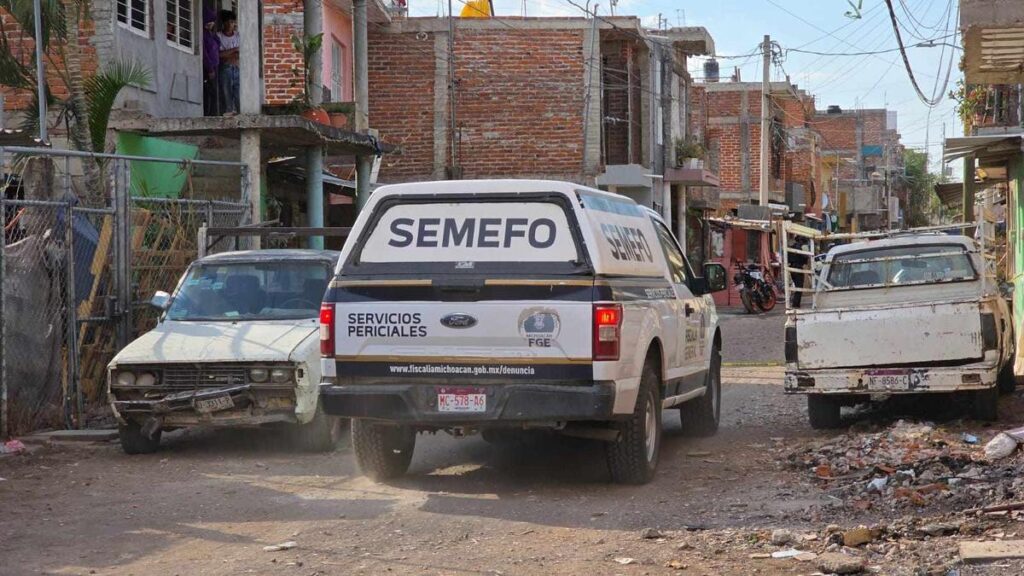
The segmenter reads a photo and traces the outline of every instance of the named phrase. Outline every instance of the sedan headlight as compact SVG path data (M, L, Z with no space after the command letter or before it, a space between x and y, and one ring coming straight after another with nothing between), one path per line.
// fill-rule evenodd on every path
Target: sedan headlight
M250 370L249 374L251 381L258 383L262 383L267 381L269 377L269 373L268 369L264 368L254 368Z
M118 386L129 387L135 385L136 381L136 376L133 372L129 371L120 371L116 376L115 381Z
M135 385L140 386L152 386L157 384L158 380L157 375L153 372L143 372L136 377Z
M271 380L276 383L283 383L291 381L293 376L293 370L289 368L273 368L270 373Z

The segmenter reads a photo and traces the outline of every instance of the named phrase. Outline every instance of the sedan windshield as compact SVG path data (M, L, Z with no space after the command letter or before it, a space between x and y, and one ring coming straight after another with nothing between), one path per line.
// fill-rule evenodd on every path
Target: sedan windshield
M940 283L975 279L976 274L969 255L961 245L922 245L884 248L843 253L834 257L829 266L827 281L831 289L844 289Z
M215 321L295 319L316 317L331 274L330 266L321 262L275 262L208 264L191 266L168 310L167 318L171 320L211 320Z

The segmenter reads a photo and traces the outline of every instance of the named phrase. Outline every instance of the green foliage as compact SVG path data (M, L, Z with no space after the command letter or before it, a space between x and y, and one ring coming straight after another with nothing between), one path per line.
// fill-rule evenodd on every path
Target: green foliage
M975 115L984 111L988 95L987 91L982 87L966 84L963 79L958 79L955 89L950 91L948 96L957 102L956 111L963 124L964 134L970 134L974 121Z
M312 83L314 70L311 65L312 60L322 47L323 37L323 33L319 33L314 35L307 35L301 36L293 34L291 38L292 44L295 51L301 54L303 65L301 70L293 68L293 74L301 77L303 90L296 103L304 107L308 108L312 106L311 94L313 89Z
M928 171L928 157L926 153L909 149L904 151L904 163L905 169L903 177L908 192L905 216L905 222L908 227L916 227L927 226L934 223L938 210L939 201L934 189L935 185L939 180L938 176Z
M88 122L93 151L102 152L106 149L106 134L110 116L116 99L121 90L132 85L144 87L151 82L151 74L148 68L134 61L115 60L98 73L85 79L83 83L89 114Z
M682 164L683 160L690 158L699 159L703 158L705 154L705 149L701 142L693 136L685 139L680 138L675 141L674 146L675 156L677 164Z

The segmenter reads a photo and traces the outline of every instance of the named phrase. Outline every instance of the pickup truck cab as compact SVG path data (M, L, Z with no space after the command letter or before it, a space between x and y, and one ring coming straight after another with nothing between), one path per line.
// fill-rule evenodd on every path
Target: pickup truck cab
M810 424L816 428L839 427L841 406L856 404L878 394L968 393L974 418L993 421L997 416L998 385L1013 387L1014 377L1012 372L1013 344L1009 311L991 276L985 277L988 267L976 241L965 236L934 233L917 233L836 246L829 251L817 277L813 308L788 310L785 331L786 393L807 395Z
M319 405L320 372L318 310L339 256L337 252L314 250L260 250L222 253L198 259L189 266L172 295L157 292L153 304L164 311L157 326L122 349L108 365L108 395L118 423L122 447L129 455L156 451L163 431L198 425L233 427L281 424L302 450L332 451L341 437L341 420L324 414Z
M725 288L725 269L718 265L707 266L708 278L694 275L671 233L658 215L622 196L565 182L516 180L407 183L379 188L360 215L347 242L321 312L323 365L322 402L328 414L352 418L352 440L361 471L377 479L403 474L409 466L418 432L446 431L460 435L483 431L485 440L508 432L537 427L607 441L607 461L613 480L626 483L648 482L657 467L663 408L679 408L685 430L700 434L715 433L719 420L721 337L710 291Z

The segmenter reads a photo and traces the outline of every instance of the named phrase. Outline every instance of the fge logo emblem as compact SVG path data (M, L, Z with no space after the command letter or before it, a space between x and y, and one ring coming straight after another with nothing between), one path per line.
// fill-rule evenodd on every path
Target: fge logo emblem
M521 336L527 340L528 346L533 347L551 347L553 342L558 336L560 329L560 320L557 312L547 309L529 309L520 314L519 329Z

